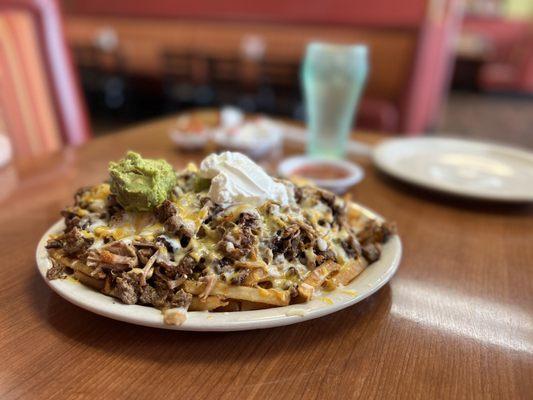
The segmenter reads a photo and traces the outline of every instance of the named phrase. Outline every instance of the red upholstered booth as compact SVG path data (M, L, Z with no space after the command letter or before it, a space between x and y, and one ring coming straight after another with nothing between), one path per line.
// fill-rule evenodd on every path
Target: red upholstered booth
M186 52L192 51L231 56L239 51L239 44L247 34L262 38L266 44L266 59L272 61L299 62L307 41L317 39L341 42L367 42L371 49L371 73L359 119L362 125L372 128L414 134L422 132L433 124L440 104L445 94L452 63L452 44L460 23L461 13L458 0L332 0L328 1L308 0L274 0L259 2L240 0L219 1L213 0L184 1L180 0L162 0L153 2L124 0L93 0L89 2L70 0L64 2L68 14L67 29L70 44L77 45L92 42L100 30L110 28L115 31L119 40L120 52L127 66L137 73L156 74L161 72L158 59L161 53L170 48Z
M482 38L485 44L485 53L482 60L482 65L478 78L480 87L485 90L504 91L512 91L529 94L533 93L533 21L523 20L510 20L496 17L490 18L476 18L470 17L465 19L464 30L466 34Z
M62 20L56 2L52 0L0 0L0 126L2 131L10 137L16 157L34 156L43 153L56 150L65 144L79 144L88 139L90 135L85 111L67 47L65 43Z

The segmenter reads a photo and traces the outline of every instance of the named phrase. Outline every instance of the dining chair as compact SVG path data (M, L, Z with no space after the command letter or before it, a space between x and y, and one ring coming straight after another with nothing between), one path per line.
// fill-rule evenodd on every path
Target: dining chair
M5 134L10 138L15 158L32 157L57 150L66 145L79 145L91 137L85 108L81 98L78 82L64 38L62 21L59 9L54 0L0 0L0 125Z

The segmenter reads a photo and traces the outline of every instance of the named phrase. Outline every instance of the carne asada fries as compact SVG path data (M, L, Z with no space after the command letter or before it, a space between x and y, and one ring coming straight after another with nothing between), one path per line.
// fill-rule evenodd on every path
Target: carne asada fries
M250 160L238 153L227 153L209 156L199 167L191 165L176 174L164 160L146 160L130 152L125 159L111 165L111 181L80 189L75 195L73 204L62 211L65 227L61 233L50 236L46 246L52 265L47 274L48 279L71 277L127 304L139 304L154 307L163 311L166 323L180 324L186 319L186 311L241 311L283 306L310 301L318 291L328 291L349 283L370 264L379 259L382 245L394 232L392 225L363 216L356 207L331 193L312 186L299 186L291 182L272 178Z

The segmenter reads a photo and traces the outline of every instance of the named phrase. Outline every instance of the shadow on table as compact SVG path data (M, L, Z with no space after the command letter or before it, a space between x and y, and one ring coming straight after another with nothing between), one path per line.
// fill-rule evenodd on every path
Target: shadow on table
M65 342L75 350L85 347L91 347L123 359L146 359L158 362L182 362L188 364L206 364L223 360L239 362L256 358L267 360L275 357L279 354L306 353L318 348L326 349L349 334L351 343L370 340L376 335L381 325L388 317L391 304L391 287L387 285L374 295L355 305L331 315L289 326L260 330L233 332L190 332L165 330L134 325L99 316L71 304L52 292L42 291L45 284L37 273L29 283L28 293L41 294L47 298L32 297L33 312L40 315L36 318L45 318L50 327L65 337Z
M520 215L524 215L533 212L533 205L529 202L513 202L494 201L462 197L452 195L430 189L426 189L410 183L393 178L378 170L375 170L376 174L380 180L384 182L395 190L409 196L425 202L436 203L449 207L465 209L472 212L483 214Z

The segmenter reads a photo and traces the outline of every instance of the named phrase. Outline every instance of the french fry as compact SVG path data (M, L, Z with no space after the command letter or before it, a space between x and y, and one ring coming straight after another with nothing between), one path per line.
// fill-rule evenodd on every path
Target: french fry
M205 288L206 283L190 280L186 280L183 285L183 290L186 292L197 296L201 294Z
M338 286L336 282L333 279L333 277L329 277L331 278L327 278L322 285L322 289L323 289L326 291L331 291L335 290Z
M270 289L256 288L244 286L234 286L221 282L217 282L211 292L212 295L219 295L229 299L244 300L260 303L264 303L277 306L284 306L289 304L290 298L289 290ZM199 295L205 289L205 282L198 282L187 280L184 284L184 289L185 291L194 295Z
M331 261L327 261L317 268L311 272L303 282L315 288L320 287L324 281L330 274L339 270L340 265L336 263Z
M229 299L227 305L220 308L215 311L226 312L231 312L240 311L241 309L241 301Z
M262 269L256 268L258 269L251 270L249 274L246 277L243 282L243 285L248 286L253 286L260 282L264 281L269 279L268 273L263 269Z
M240 310L243 311L247 311L271 308L271 305L263 303L259 303L247 301L242 301Z
M221 307L228 305L228 301L220 297L216 296L208 296L204 301L200 299L196 296L193 296L191 303L189 307L189 311L210 311L215 309Z
M346 254L341 249L347 234L354 235L364 246L368 242L377 246L389 236L391 228L382 225L383 221L361 207L354 204L347 197L347 221L344 217L333 223L330 218L330 213L325 213L311 203L303 202L302 208L316 208L302 211L303 219L292 213L280 214L264 205L260 210L261 221L266 224L265 229L257 232L252 228L251 241L238 226L237 219L240 215L249 211L249 205L237 203L216 218L216 224L205 224L203 234L197 236L199 225L186 248L174 258L168 259L165 248L155 237L137 241L133 244L139 252L136 260L134 250L127 243L117 244L117 249L124 244L134 259L125 262L120 254L110 253L112 248L93 246L99 257L93 257L93 253L71 253L66 232L53 236L47 250L56 268L48 276L55 278L55 273L65 272L74 279L105 294L121 299L127 303L148 303L163 310L166 323L180 324L184 321L186 310L182 308L167 309L173 302L170 297L176 290L181 289L193 296L188 309L192 311L239 311L256 310L306 302L312 299L316 291L336 289L352 282L368 265L364 257L346 260ZM216 259L227 253L215 246L223 234L230 234L238 238L244 237L251 248L246 255L246 260ZM197 272L179 276L166 263L179 266L186 255L192 257L207 272L199 279ZM285 241L279 247L277 241L289 237L298 257L288 257L282 271L276 269L284 260L273 256L285 248ZM191 203L187 200L183 213L188 214L190 209L200 216L198 220L203 222L211 205ZM326 246L315 246L317 237L322 236L323 230L328 230ZM324 262L326 249L339 257L340 264L330 260ZM140 252L139 247L158 248L156 252ZM273 244L270 249L263 247L264 239L272 240ZM160 280L168 281L162 293ZM110 256L108 261L102 260L101 254ZM208 252L212 252L213 264L208 259ZM90 232L82 232L84 237L92 237ZM143 217L156 218L143 213ZM128 296L133 289L135 296ZM193 271L200 270L194 264ZM58 270L60 265L65 271ZM230 270L234 273L230 279ZM157 296L152 296L155 289Z
M236 261L234 265L235 265L236 268L247 268L251 270L258 269L265 269L269 266L262 260L257 260L255 261Z
M324 282L329 275L339 270L340 265L332 261L328 261L318 267L310 274L306 278L303 283L298 286L298 301L303 302L309 301L312 297L315 289L320 287Z
M330 280L335 286L342 285L347 285L364 270L367 265L366 261L361 258L355 260L351 260L341 267L336 275L332 276Z
M87 275L84 273L77 270L75 270L73 274L73 277L83 284L84 284L97 290L99 290L103 289L105 281L100 279L97 279Z
M69 257L65 255L61 252L54 252L51 256L56 261L64 267L70 268L75 271L78 271L90 277L93 269L83 262Z
M313 296L315 288L312 286L303 282L298 287L298 295L295 302L297 303L301 303L309 301Z
M368 219L368 216L362 213L360 208L353 203L348 202L347 211L347 216L350 226L354 228L358 231L362 228Z

